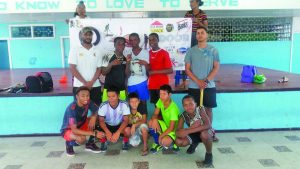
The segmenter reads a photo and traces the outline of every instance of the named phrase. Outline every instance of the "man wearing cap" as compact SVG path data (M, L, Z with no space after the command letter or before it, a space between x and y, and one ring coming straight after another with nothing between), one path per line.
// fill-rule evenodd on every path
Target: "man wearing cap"
M93 28L89 27L84 27L80 32L81 45L75 48L71 48L70 51L68 63L69 63L71 72L74 77L73 86L73 93L75 94L76 89L81 86L87 86L90 90L90 99L96 103L99 106L101 102L101 85L98 79L101 73L102 55L100 50L92 44L93 32Z

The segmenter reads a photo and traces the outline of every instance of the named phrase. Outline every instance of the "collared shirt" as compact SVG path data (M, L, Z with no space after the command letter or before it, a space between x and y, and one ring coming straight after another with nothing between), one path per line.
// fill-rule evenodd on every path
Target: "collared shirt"
M91 81L93 78L96 72L97 68L100 68L102 63L102 53L100 48L93 46L89 49L87 49L81 45L75 48L71 48L70 51L68 63L76 65L76 68L83 78L87 81ZM75 76L74 79L73 85L74 87L78 87L83 86L83 83L79 81ZM100 83L97 79L93 85L93 87L98 87L102 85Z

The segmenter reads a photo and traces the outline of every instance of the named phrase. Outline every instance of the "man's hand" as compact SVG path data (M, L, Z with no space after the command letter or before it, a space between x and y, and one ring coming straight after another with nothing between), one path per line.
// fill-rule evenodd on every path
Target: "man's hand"
M111 142L116 143L118 140L120 136L120 132L116 132L112 135Z
M112 134L109 130L107 133L105 133L107 140L110 141L112 140Z
M120 65L122 63L117 59L113 60L110 64L111 66Z
M105 133L103 132L97 132L97 133L96 137L100 139L104 138L105 137Z
M95 118L94 116L90 118L88 126L89 130L92 130L90 131L94 130L96 121L96 116Z
M91 81L87 81L84 85L90 89L92 88L94 83Z
M141 65L145 65L144 66L148 64L147 62L143 60L139 60L139 62L137 62Z
M176 131L176 136L177 136L182 138L187 136L187 132L186 134L185 129L180 129Z
M126 58L126 61L129 62L132 60L132 55L130 54L128 54Z
M203 80L199 80L199 78L196 82L200 89L205 89L207 87L207 83Z
M157 132L160 131L160 127L157 119L155 119L154 121L153 119L152 127L156 133Z

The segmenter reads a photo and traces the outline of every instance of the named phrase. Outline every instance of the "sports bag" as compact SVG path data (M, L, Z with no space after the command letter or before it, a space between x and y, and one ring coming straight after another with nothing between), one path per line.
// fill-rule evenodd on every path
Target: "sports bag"
M26 79L26 87L28 92L31 93L37 93L48 92L52 90L53 88L53 81L51 76L50 73L46 72L38 72L36 75L32 76L28 76Z

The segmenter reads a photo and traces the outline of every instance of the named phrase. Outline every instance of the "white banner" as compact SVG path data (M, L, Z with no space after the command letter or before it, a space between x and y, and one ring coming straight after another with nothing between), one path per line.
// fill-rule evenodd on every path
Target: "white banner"
M189 0L83 0L86 6L88 12L104 12L133 11L137 12L154 11L185 11L190 10ZM42 13L65 12L74 12L79 0L0 0L0 13ZM204 4L200 9L209 10L244 10L267 9L300 9L300 0L203 0Z
M148 37L150 33L154 32L158 33L159 37L159 46L169 52L173 65L174 70L184 70L184 59L186 52L190 47L192 26L192 22L190 18L175 18L169 19L163 18L155 18L151 19L150 18L146 19L92 19L74 20L70 20L69 28L70 38L70 48L80 45L79 34L80 30L84 27L89 26L94 28L93 44L98 46L105 50L106 53L113 53L114 50L113 41L115 37L122 36L128 41L129 34L134 32L139 34L141 41L140 46L145 49L149 50ZM125 57L129 53L130 49L130 45L126 42L126 47L124 53Z

